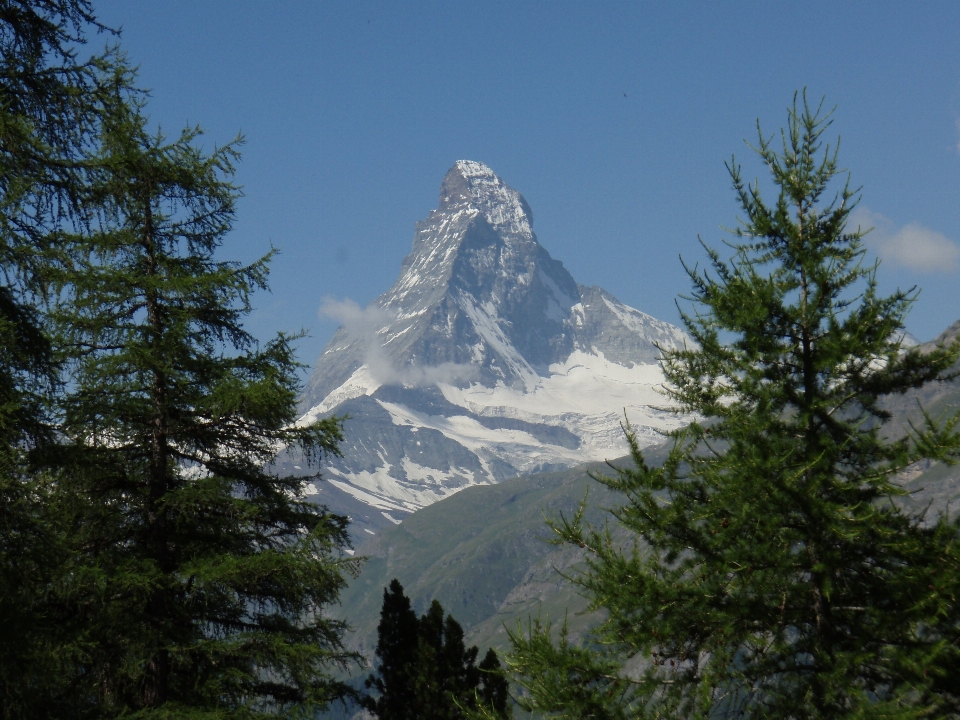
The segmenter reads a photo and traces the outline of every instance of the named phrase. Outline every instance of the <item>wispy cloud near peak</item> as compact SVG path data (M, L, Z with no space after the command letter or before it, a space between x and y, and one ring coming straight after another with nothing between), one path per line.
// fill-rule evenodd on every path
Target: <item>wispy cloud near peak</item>
M373 304L363 308L350 299L340 300L327 297L318 311L320 316L340 322L349 338L362 344L363 361L376 381L384 385L402 385L410 387L427 387L439 384L456 384L475 380L478 376L478 367L470 364L445 362L435 366L417 365L397 366L388 355L380 337L384 330L397 319L393 312Z

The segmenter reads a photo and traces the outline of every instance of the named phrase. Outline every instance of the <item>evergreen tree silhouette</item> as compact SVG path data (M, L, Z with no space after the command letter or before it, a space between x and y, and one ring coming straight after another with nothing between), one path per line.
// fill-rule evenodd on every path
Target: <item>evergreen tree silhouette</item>
M418 619L398 580L394 579L385 590L376 653L379 659L376 670L366 681L366 688L376 690L377 697L367 696L362 703L381 720L463 720L470 711L478 709L478 703L499 717L510 717L506 679L499 673L500 665L495 652L490 648L479 668L476 663L479 648L465 646L462 626L451 615L446 615L439 601L433 600L427 612Z

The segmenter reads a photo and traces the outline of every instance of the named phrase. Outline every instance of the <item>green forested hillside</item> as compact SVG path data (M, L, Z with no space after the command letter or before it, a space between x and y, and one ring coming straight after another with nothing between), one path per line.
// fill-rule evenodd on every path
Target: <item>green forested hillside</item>
M569 471L518 478L495 485L473 487L419 511L362 547L367 560L361 575L341 597L345 614L355 629L354 642L359 650L369 654L376 641L375 635L383 590L394 576L400 580L418 613L423 613L434 597L463 625L472 641L476 630L498 615L502 606L528 606L535 613L538 599L560 593L567 597L566 584L550 567L558 561L565 566L577 560L566 556L566 551L549 545L542 512L573 512L591 482L584 467ZM592 488L591 501L604 497L600 488Z
M566 471L526 476L491 485L473 487L423 509L364 544L359 553L368 557L360 577L341 595L343 614L354 627L351 644L369 656L376 642L376 628L384 589L393 578L398 578L417 611L423 613L434 598L463 625L469 643L500 648L507 644L504 627L542 611L545 616L562 619L568 608L571 628L578 630L589 624L589 619L578 614L586 604L556 571L574 568L580 557L579 552L551 545L544 515L573 513L589 488L589 522L604 522L603 509L614 497L587 474L610 469L603 463L593 463ZM660 452L652 449L651 459Z

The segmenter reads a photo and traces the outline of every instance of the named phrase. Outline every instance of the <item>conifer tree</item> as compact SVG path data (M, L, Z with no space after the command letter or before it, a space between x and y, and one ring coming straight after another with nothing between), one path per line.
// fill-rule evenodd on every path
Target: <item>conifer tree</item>
M403 591L403 587L397 579L392 579L389 588L385 588L380 622L378 626L378 640L375 652L379 660L376 675L371 675L366 682L367 688L374 688L379 696L375 699L366 696L364 705L381 720L414 720L417 716L414 693L410 689L414 687L419 647L418 619Z
M478 666L480 673L480 684L477 695L478 709L482 710L484 716L491 717L509 718L512 714L509 692L509 683L502 671L502 667L498 657L493 648L489 648L485 656Z
M506 718L510 716L506 690L506 682L502 675L495 675L500 667L495 653L491 648L478 668L476 662L478 647L465 647L463 629L453 617L445 614L439 601L433 600L427 612L418 619L398 580L394 579L385 590L376 650L379 661L377 672L368 678L366 687L376 689L377 697L364 698L364 706L382 720L462 720L481 705L495 717Z
M38 471L44 453L55 441L46 407L57 385L58 373L44 318L57 231L75 221L87 181L86 146L98 116L94 97L95 67L109 62L107 57L78 62L77 51L88 28L101 29L87 0L1 0L0 5L0 718L41 717L58 676L58 655L63 655L61 632L44 599L62 556L47 512L51 487L47 477Z
M474 706L474 694L480 683L480 674L475 664L478 651L476 646L465 648L462 626L450 615L446 615L439 601L433 600L429 609L419 620L418 654L414 684L418 717L439 720L458 720L463 717L463 708Z
M913 516L903 509L897 474L924 458L954 463L960 456L959 416L933 418L892 440L883 399L944 378L960 353L957 344L927 353L903 350L898 341L914 293L878 294L875 266L865 265L861 233L846 226L857 195L846 184L831 198L831 181L839 174L836 150L821 144L830 117L805 99L791 111L780 149L761 134L756 150L770 172L778 195L770 204L758 184L746 184L735 161L728 166L743 216L730 243L731 259L708 247L709 271L688 267L696 310L682 318L697 346L663 354L668 394L678 408L703 418L672 434L672 450L663 467L648 467L627 424L633 466L598 480L622 494L624 503L612 510L613 518L637 540L626 546L610 532L584 527L579 515L552 523L559 539L587 548L587 569L576 580L594 607L608 613L589 645L577 647L564 632L555 641L545 623L514 632L509 666L526 690L525 704L555 717L759 718L952 717L960 716L960 523L947 515Z
M358 562L344 555L347 521L305 500L303 477L279 477L268 464L282 447L300 447L309 459L336 452L342 431L336 418L305 426L295 424L298 367L287 335L260 346L241 326L253 292L266 287L267 257L246 267L214 257L230 228L239 191L229 182L237 155L237 142L204 153L197 145L199 130L187 130L171 141L150 132L128 70L121 65L102 81L105 107L91 198L90 231L64 239L73 244L74 265L64 274L57 320L63 346L70 349L70 396L65 400L61 427L66 442L58 483L59 507L73 545L71 563L60 582L60 596L84 642L85 656L71 676L77 714L99 717L251 717L278 712L312 713L348 691L330 673L352 659L341 644L345 626L327 611Z

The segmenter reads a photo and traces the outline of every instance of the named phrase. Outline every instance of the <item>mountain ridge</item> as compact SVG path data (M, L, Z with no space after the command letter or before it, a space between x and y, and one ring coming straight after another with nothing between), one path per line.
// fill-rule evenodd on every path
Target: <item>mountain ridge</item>
M364 309L348 301L327 303L324 312L342 322L321 355L302 397L303 422L333 414L348 415L343 455L329 463L328 480L333 487L394 520L468 486L496 482L526 473L555 470L622 455L626 449L619 426L625 413L645 445L659 441L661 431L677 427L683 419L657 408L665 403L657 389L664 379L658 364L660 348L673 349L688 341L682 330L623 304L602 288L579 285L567 269L540 244L533 230L533 213L525 199L481 162L458 160L441 181L438 207L417 224L411 251L403 261L398 278L388 290Z

